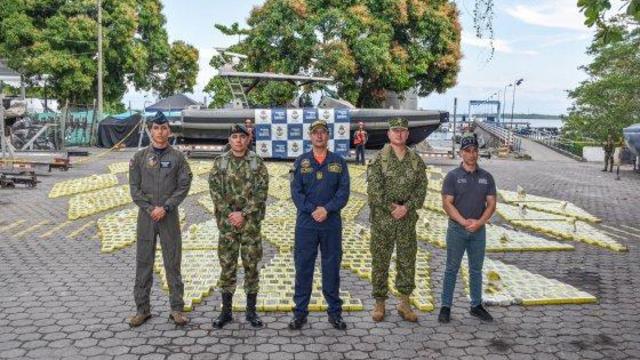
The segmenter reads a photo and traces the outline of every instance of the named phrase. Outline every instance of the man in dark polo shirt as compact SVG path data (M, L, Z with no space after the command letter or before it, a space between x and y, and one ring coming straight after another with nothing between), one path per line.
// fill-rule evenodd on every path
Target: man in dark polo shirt
M449 323L457 274L465 251L469 260L469 279L471 298L471 305L470 314L484 321L493 321L492 316L482 307L482 270L485 253L486 238L485 225L494 213L496 206L496 187L492 175L478 166L478 143L474 136L462 136L460 154L463 161L459 167L452 170L445 177L442 190L443 208L449 217L449 221L446 239L447 247L447 259L443 282L443 291L441 301L441 308L438 321L442 323Z

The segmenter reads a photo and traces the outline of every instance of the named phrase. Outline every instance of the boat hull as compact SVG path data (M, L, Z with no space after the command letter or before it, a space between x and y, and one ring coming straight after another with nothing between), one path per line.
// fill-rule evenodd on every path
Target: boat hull
M626 145L634 154L636 156L640 156L640 122L623 129L623 134Z
M369 132L368 148L380 148L388 141L386 133L388 129L388 120L400 117L408 120L410 133L408 141L409 146L422 141L434 131L443 123L448 121L449 112L424 110L363 109L350 109L352 137L359 121L365 122L365 129ZM243 122L247 118L254 119L254 109L212 109L210 110L184 110L181 119L173 124L174 131L188 143L226 143L230 125Z

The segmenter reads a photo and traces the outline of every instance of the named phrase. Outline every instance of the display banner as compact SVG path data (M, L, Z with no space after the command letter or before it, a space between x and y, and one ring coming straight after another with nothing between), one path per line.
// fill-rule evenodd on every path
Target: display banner
M255 109L256 154L264 158L295 158L303 153L311 150L311 144L309 136L309 128L312 123L319 119L327 121L329 131L329 150L345 157L349 154L350 126L351 115L349 109L327 109L306 108L302 109Z

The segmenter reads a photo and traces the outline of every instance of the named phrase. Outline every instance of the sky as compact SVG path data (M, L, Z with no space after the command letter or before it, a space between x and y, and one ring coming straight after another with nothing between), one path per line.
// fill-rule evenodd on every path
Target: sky
M495 55L490 59L489 40L476 38L473 29L473 16L474 0L456 0L460 12L463 29L461 69L456 86L441 94L434 93L424 98L420 98L418 104L420 108L453 111L454 98L458 98L458 112L467 113L469 100L488 100L493 94L493 99L503 101L504 88L518 79L525 79L516 90L514 108L515 113L565 114L571 103L566 91L576 87L587 76L579 67L587 64L592 60L585 52L592 40L594 31L583 24L583 14L579 12L575 0L495 0L494 39ZM209 61L215 53L214 47L226 47L234 44L238 41L237 37L227 37L214 28L215 23L227 25L237 22L244 25L252 7L264 2L257 0L214 1L208 0L163 0L164 12L167 19L167 29L170 41L183 40L199 48L200 54L197 84L191 97L202 103L206 95L201 91L216 71L209 66ZM141 108L158 100L155 94L130 91L125 95L124 102L135 108ZM514 87L507 87L505 101L507 112L511 111Z

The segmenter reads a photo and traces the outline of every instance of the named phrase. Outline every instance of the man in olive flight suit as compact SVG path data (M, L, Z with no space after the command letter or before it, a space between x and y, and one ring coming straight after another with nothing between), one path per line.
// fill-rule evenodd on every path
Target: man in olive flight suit
M131 327L140 326L150 318L150 294L153 278L152 274L155 257L156 243L159 239L170 293L171 319L178 325L188 324L188 318L183 312L184 303L183 299L184 287L181 275L181 250L182 245L178 206L188 194L192 179L191 170L183 154L170 146L168 141L171 131L166 117L160 112L151 119L150 133L152 142L150 146L137 152L130 161L129 172L130 193L135 204L139 207L137 225L136 275L134 291L137 313L128 320Z
M371 235L370 249L372 257L372 274L373 296L377 301L372 315L373 321L383 321L385 314L385 302L388 291L388 272L393 251L396 246L396 274L395 285L401 297L397 308L400 315L405 321L417 322L417 316L411 307L409 298L415 287L415 266L417 250L416 225L418 218L416 210L423 206L427 188L426 167L420 156L405 145L409 135L407 120L397 118L389 121L388 137L390 141L377 155L368 170L368 196L370 209Z
M232 301L236 286L236 277L238 257L240 252L244 269L244 289L247 296L246 307L246 318L255 328L264 325L256 312L256 304L259 287L259 273L258 266L263 254L261 238L261 221L264 219L268 189L268 171L261 158L249 149L249 131L242 125L233 125L230 132L229 140L230 150L215 159L209 178L210 193L215 207L215 215L219 233L219 242L218 253L221 270L218 286L221 290L223 303L221 312L212 325L220 329L232 320Z

